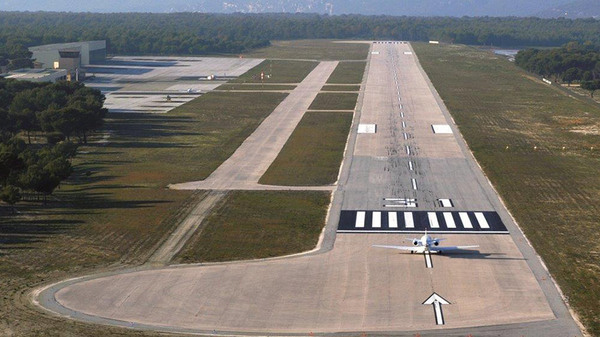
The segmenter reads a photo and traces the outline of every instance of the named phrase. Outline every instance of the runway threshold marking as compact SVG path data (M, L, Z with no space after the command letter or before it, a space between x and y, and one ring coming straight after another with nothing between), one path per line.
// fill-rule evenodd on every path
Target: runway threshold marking
M443 234L508 234L508 231L497 213L492 211L413 211L393 210L385 211L377 210L373 211L359 210L342 210L338 225L338 233L421 233L426 230L432 233ZM413 199L404 199L396 201L398 203L413 203ZM394 207L394 205L383 205L387 207ZM403 207L397 203L396 207Z

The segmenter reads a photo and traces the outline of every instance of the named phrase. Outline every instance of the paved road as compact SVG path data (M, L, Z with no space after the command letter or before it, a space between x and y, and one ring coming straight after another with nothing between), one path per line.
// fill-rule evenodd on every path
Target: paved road
M472 158L453 125L454 134L433 134L431 124L451 124L450 118L407 44L374 44L372 48L380 54L371 56L365 90L361 95L356 122L377 124L377 134L357 134L358 123L353 124L351 139L326 231L327 242L335 244L332 250L299 257L275 259L266 261L172 267L94 276L69 281L44 289L38 298L40 304L49 309L77 319L144 329L187 332L297 333L392 332L398 335L414 335L416 330L427 336L455 336L469 334L480 336L576 336L581 335L550 279ZM388 211L385 198L403 198L416 199L415 211L441 211L439 198L451 199L454 211L496 211L511 234L448 234L444 244L480 245L480 249L469 253L431 257L432 269L424 256L373 248L372 244L398 244L404 241L405 234L334 234L340 210ZM434 292L449 301L441 311L445 325L437 325L434 306L421 304Z
M320 63L282 102L244 142L229 159L228 159L204 181L191 182L171 185L172 189L211 189L225 190L256 189L260 178L275 159L294 130L308 108L337 65L338 61L331 61ZM330 187L316 187L315 189L333 189Z

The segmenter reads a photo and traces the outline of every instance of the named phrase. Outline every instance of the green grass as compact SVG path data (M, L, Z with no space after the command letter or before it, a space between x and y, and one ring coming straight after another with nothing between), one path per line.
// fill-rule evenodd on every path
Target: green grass
M344 112L307 112L277 157L258 183L272 185L308 186L327 185L332 184L336 181L352 119L352 113Z
M241 76L234 80L229 82L230 84L237 83L300 83L318 64L318 62L310 61L269 60L265 60ZM264 79L261 81L261 73L264 73Z
M47 206L36 203L21 203L16 206L21 214L0 216L0 288L4 290L0 302L0 335L47 336L103 336L116 334L131 335L151 335L151 333L125 332L119 329L86 325L63 319L50 318L26 308L27 299L22 297L22 293L41 283L60 280L75 275L105 269L111 266L136 265L144 262L158 245L183 218L192 205L204 195L187 191L175 191L164 188L170 183L201 179L206 177L235 151L238 146L281 101L287 94L251 92L247 93L208 93L166 114L109 114L105 128L111 135L107 142L97 143L99 136L92 137L90 145L80 147L81 152L73 161L75 171L71 178L60 187Z
M214 90L234 90L257 91L275 91L292 90L297 87L294 85L288 85L266 84L242 84L229 83L221 85Z
M309 250L315 247L320 233L324 225L330 197L330 192L284 191L233 191L213 211L204 222L203 229L195 234L176 258L178 262L186 263L216 261L223 261L280 256Z
M290 41L271 41L271 46L253 51L245 55L246 57L263 58L298 59L321 60L364 60L367 58L370 44L366 43L336 43L331 40L292 40Z
M321 89L321 91L359 91L360 89L360 85L324 85Z
M424 68L447 105L474 154L530 241L541 256L590 333L595 336L600 336L600 264L600 205L598 201L600 194L600 108L567 96L561 90L547 86L502 58L469 47L448 45L430 46L426 44L413 44Z
M319 93L314 100L308 110L354 110L355 108L358 95L357 93Z
M330 76L327 83L332 84L358 84L362 83L362 80L366 66L366 62L340 62L334 71Z

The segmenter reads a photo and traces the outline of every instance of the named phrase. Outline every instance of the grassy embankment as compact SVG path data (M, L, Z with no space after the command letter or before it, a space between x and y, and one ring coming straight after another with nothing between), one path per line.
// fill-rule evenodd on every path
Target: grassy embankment
M247 57L281 59L290 59L327 60L366 60L370 44L368 43L337 43L332 40L292 40L290 41L271 41L271 46L253 51L245 55Z
M360 90L360 86L358 85L324 85L321 89L321 91L358 91Z
M413 44L424 68L447 105L472 151L536 250L540 254L563 291L591 334L600 336L600 257L600 205L598 201L600 194L600 112L597 107L567 96L562 91L547 86L504 59L472 48L462 46Z
M295 89L296 85L289 85L267 84L243 84L227 83L222 85L215 89L217 91L239 90L248 91L289 91Z
M319 235L325 223L325 217L329 201L329 192L279 191L233 191L212 212L206 220L202 230L195 234L176 258L177 262L186 263L216 261L224 261L271 257L309 250L317 244Z
M229 84L260 83L269 84L290 83L294 84L302 81L318 64L318 62L312 61L277 60L276 60L266 60L236 79L229 82ZM261 79L261 73L264 74L263 79Z
M54 200L46 206L36 203L22 203L16 206L21 214L0 216L0 285L4 294L0 301L0 335L55 336L109 335L122 330L111 328L88 326L70 321L46 317L30 309L22 294L38 284L104 268L143 263L157 245L185 215L187 211L203 194L165 189L168 183L201 179L207 176L235 150L238 146L279 103L286 95L278 93L209 93L166 114L157 115L137 114L113 114L108 116L106 126L111 135L106 142L89 144L81 147L81 153L74 161L75 173L55 194Z
M319 93L315 99L310 106L308 110L354 110L358 96L358 93Z

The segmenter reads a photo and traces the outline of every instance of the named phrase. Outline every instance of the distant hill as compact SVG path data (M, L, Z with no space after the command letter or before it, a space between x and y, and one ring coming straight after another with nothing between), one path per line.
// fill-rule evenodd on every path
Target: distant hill
M546 10L536 13L536 16L547 18L563 17L572 19L579 18L600 18L600 0L580 0L553 7L551 7Z
M396 15L419 16L531 16L545 8L560 9L574 0L528 0L524 1L506 0L164 0L160 1L152 0L106 0L102 1L42 0L0 0L0 9L8 11L65 11L80 12L84 11L97 12L208 12L227 13L236 12L253 13L276 12L306 12L334 14ZM586 2L597 6L600 1L596 0L584 0Z

